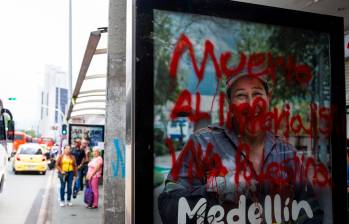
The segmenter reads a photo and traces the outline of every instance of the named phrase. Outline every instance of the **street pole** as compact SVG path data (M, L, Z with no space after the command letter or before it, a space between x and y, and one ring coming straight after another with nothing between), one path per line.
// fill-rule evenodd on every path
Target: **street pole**
M58 112L62 117L62 122L65 122L65 116L64 112L63 112L57 108L51 107L45 105L41 105L41 107L48 109L52 109Z
M114 174L113 164L119 165L124 159L120 154L116 154L116 147L114 144L118 143L121 150L126 149L121 144L126 144L126 8L126 0L111 0L109 3L109 16L108 39L108 60L107 83L107 95L105 143L104 170L103 180L104 186L104 195L109 196L104 198L104 215L103 224L121 224L125 223L125 177L124 172L119 172L126 167L122 167Z
M64 123L68 122L66 121L64 112L63 112L57 108L51 107L49 107L45 105L41 105L41 107L48 109L53 109L59 113L62 117L62 122L60 125L61 127L62 123ZM61 153L61 150L63 138L61 137L60 136L60 140L59 143L60 141L59 148L59 153ZM64 139L66 138L65 136Z
M69 59L68 66L68 86L69 92L68 94L69 98L69 102L68 106L70 104L72 93L72 0L69 0L69 36L69 48L68 50L69 54L68 61Z

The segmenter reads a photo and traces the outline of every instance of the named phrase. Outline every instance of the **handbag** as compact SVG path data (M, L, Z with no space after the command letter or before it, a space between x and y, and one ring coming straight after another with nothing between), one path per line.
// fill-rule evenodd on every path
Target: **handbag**
M88 182L85 189L84 196L84 201L87 205L92 206L93 201L94 197L92 188L91 183L91 181L88 181Z

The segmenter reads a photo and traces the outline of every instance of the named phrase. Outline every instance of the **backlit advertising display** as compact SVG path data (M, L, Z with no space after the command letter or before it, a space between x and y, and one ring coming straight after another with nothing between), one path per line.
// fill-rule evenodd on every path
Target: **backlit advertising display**
M156 0L153 4L144 4L144 11L139 9L137 18L151 21L151 26L136 25L136 82L136 188L135 193L136 213L143 214L156 224L213 223L336 223L336 206L345 205L345 201L336 197L337 193L342 192L345 198L345 135L343 50L343 35L340 40L342 19L227 1L210 1L200 4L192 2L166 4ZM153 196L142 196L138 180L147 178L147 187L142 189ZM141 170L137 168L137 163L144 165L148 169ZM146 201L151 201L152 209L146 209ZM323 27L316 25L315 20L321 22L326 21ZM144 107L142 118L138 103ZM147 132L139 142L142 132Z

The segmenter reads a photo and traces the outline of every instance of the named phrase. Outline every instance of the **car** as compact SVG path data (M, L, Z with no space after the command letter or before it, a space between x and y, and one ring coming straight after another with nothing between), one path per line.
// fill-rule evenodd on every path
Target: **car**
M45 154L44 153L41 145L36 143L27 143L22 145L21 145L17 151L17 152L13 161L13 170L16 175L19 172L31 171L35 171L39 172L44 175L46 174L47 167L47 163Z

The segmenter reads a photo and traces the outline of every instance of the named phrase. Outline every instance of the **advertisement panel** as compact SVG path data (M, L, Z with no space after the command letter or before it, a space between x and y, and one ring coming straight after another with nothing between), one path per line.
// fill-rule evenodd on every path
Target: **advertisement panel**
M338 155L345 154L345 127L335 121L345 121L344 106L340 99L344 99L343 58L336 62L335 46L342 48L341 42L336 43L337 36L342 30L321 29L311 23L305 25L298 22L300 18L306 19L315 18L329 19L340 28L341 22L338 18L299 13L266 7L219 1L208 5L154 4L146 15L151 16L152 27L135 33L146 38L136 40L144 43L145 51L136 51L140 59L136 69L136 104L152 96L151 109L143 109L143 120L151 118L153 133L143 136L150 139L152 159L137 139L137 127L145 127L144 123L137 125L138 110L136 108L136 214L138 205L137 198L145 197L137 194L137 180L150 175L137 173L137 163L152 169L152 199L153 207L151 220L155 223L334 223L335 212L334 183L342 183L335 187L345 195L345 157L335 161ZM143 58L145 52L152 53L151 63L138 74L138 68L151 60ZM146 74L153 79L146 86L137 82ZM281 14L290 16L285 22L275 22ZM141 95L143 87L153 92L137 97L137 92ZM345 200L336 200L345 207ZM137 159L142 153L144 160ZM342 173L343 177L338 178L337 173Z
M69 144L72 144L76 139L80 139L80 140L84 139L88 141L89 143L90 148L94 147L95 146L103 145L104 141L104 126L102 125L95 125L75 124L69 124Z

